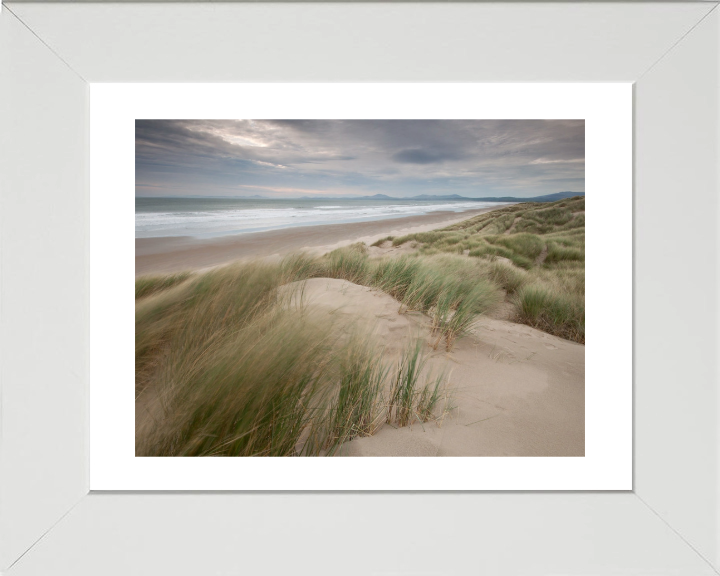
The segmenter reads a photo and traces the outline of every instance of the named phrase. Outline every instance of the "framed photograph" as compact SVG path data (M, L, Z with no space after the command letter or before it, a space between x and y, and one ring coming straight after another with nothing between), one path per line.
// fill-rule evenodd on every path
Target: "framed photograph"
M10 574L183 573L416 574L715 574L720 566L718 518L717 261L720 18L714 2L643 4L254 4L15 4L3 5L0 17L2 100L1 212L2 448L0 566ZM345 543L371 537L373 553L348 563ZM363 535L337 529L343 520Z
M91 268L91 442L91 489L476 490L631 489L631 292L631 253L614 248L611 260L595 256L610 244L590 231L586 247L594 266L587 285L588 316L596 347L585 355L585 191L613 189L628 199L624 209L615 194L590 202L588 209L614 220L617 245L631 244L632 92L630 85L384 84L102 85L91 88L91 223ZM606 309L625 310L624 344L618 352L618 321ZM324 456L365 456L370 458L245 458L239 456ZM609 275L626 279L611 288L593 282ZM105 378L92 375L113 361L117 369ZM438 476L435 456L450 456ZM611 435L603 423L610 413L615 424ZM442 119L448 101L454 102L452 116ZM123 385L135 376L136 395ZM222 120L242 116L280 120ZM524 313L540 298L542 310ZM602 360L609 353L617 359L612 367ZM614 375L625 364L626 379ZM576 191L555 191L560 184ZM163 328L174 317L178 326Z

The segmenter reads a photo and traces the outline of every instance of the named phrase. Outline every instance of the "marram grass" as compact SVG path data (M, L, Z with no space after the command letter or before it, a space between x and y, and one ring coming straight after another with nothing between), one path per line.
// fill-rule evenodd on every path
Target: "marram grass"
M438 403L438 391L420 382L420 370L407 371L407 364L385 365L383 352L361 335L343 341L331 324L314 320L304 309L285 306L293 294L277 290L283 283L317 267L309 261L295 256L279 265L250 264L236 265L193 276L139 300L136 304L136 393L142 407L136 429L136 455L141 456L255 456L332 455L345 442L359 436L371 436L388 417L397 427L432 418ZM362 270L357 265L343 266L349 259L337 257L329 263L343 274ZM398 413L391 389L400 377L403 383L402 409ZM419 345L413 344L413 364L420 367L424 362Z
M338 278L379 289L398 300L398 313L423 312L432 319L432 345L450 350L477 317L499 303L504 293L515 309L515 320L575 342L584 342L584 198L549 204L521 204L487 213L438 231L382 240L398 245L411 241L418 243L416 253L395 258L370 258L365 244L351 245L319 258L303 254L288 255L280 264L255 263L231 265L200 274L185 273L136 279L136 389L140 420L136 428L136 454L142 456L256 456L333 455L345 441L372 434L387 421L396 427L435 419L446 393L445 376L428 377L422 342L414 342L396 365L386 365L382 351L372 346L367 338L338 339L331 323L318 323L304 310L286 306L293 293L278 287L313 277Z
M560 337L584 344L584 253L585 201L582 196L551 203L522 203L498 209L435 231L413 234L395 238L392 243L397 246L412 241L418 243L420 255L425 257L443 254L465 254L485 267L484 277L500 286L506 293L516 312L513 319ZM438 314L444 318L442 308Z

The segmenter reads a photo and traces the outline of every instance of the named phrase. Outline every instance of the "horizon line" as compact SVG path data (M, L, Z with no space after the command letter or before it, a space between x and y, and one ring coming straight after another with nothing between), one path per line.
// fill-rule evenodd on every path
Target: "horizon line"
M145 195L135 195L136 198L226 198L230 199L234 198L253 199L281 200L304 199L335 199L339 200L344 199L373 198L379 196L400 200L407 199L416 199L424 196L429 197L458 197L464 199L501 198L515 198L528 199L566 193L570 193L578 195L585 195L585 191L562 191L525 197L509 195L501 196L464 196L457 194L420 194L413 196L392 196L380 193L372 195L342 196L323 195L313 196L275 196L253 195L209 195L193 194Z

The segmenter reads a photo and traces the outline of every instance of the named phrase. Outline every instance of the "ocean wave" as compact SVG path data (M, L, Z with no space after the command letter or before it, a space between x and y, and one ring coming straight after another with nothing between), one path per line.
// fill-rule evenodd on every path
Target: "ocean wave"
M396 217L419 215L441 211L459 212L471 209L478 209L495 205L487 202L443 202L432 204L395 204L337 205L301 207L294 206L272 207L233 208L202 210L191 210L137 211L135 217L136 237L179 236L208 237L308 225L335 224L386 219Z

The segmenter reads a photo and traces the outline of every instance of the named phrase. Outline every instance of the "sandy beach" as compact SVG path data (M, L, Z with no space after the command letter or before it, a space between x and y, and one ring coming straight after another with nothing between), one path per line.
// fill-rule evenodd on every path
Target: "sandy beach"
M494 207L461 212L436 212L424 215L364 222L288 228L270 231L235 235L210 239L199 239L188 237L143 238L135 240L136 276L157 273L165 273L206 268L237 260L282 255L302 250L320 254L342 246L362 241L369 245L379 239L390 235L397 236L444 227L482 213L492 211ZM505 205L500 203L497 208Z
M433 350L433 331L428 314L404 311L396 299L377 288L360 285L341 279L320 277L297 282L303 306L315 318L327 318L327 323L353 330L360 324L372 333L372 339L389 365L395 364L411 342L420 339L428 356L427 373L445 373L448 377L451 408L439 422L417 423L402 427L384 423L372 436L354 438L340 447L337 456L585 456L585 346L513 321L513 307L506 299L474 322L471 328L448 352L443 345ZM137 275L214 267L232 260L263 258L303 250L317 255L360 241L370 244L378 239L441 228L495 208L455 213L442 213L372 222L295 228L209 240L182 238L136 239L136 271ZM391 258L407 252L410 246L371 248L370 256ZM148 421L148 393L136 402L137 423Z

